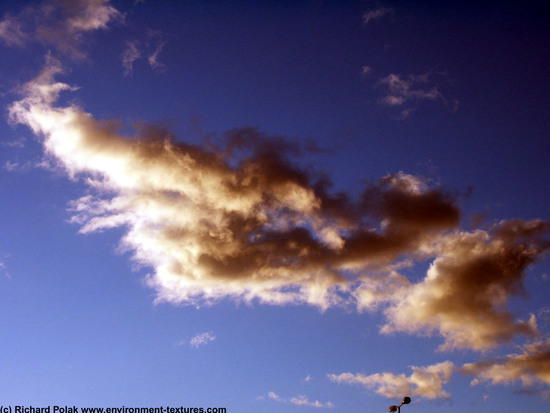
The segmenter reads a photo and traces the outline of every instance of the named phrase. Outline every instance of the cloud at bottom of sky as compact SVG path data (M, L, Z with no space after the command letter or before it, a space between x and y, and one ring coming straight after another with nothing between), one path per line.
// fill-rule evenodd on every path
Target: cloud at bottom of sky
M289 398L284 398L280 396L276 393L272 391L268 393L267 397L272 400L283 403L288 403L293 404L299 406L305 406L317 408L334 408L335 406L332 402L328 401L329 402L323 402L316 400L311 400L305 395L301 395ZM264 397L260 397L261 400L265 399Z
M388 398L400 398L404 395L408 395L414 397L420 396L430 400L442 398L447 398L450 396L442 387L449 381L454 370L454 364L448 360L434 365L423 367L412 366L412 373L409 377L404 374L395 374L386 372L367 375L361 373L355 374L351 373L329 374L328 377L331 381L338 383L362 386Z

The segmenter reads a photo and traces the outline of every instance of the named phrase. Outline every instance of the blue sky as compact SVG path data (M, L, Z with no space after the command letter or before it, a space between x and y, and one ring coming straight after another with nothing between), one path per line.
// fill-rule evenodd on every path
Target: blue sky
M414 401L403 410L436 409L451 412L545 410L550 396L550 350L548 178L550 92L549 13L541 2L414 2L251 2L47 0L40 2L5 2L0 5L0 96L3 114L0 129L1 232L0 239L1 348L0 394L3 405L154 406L225 407L228 412L383 411L407 394Z

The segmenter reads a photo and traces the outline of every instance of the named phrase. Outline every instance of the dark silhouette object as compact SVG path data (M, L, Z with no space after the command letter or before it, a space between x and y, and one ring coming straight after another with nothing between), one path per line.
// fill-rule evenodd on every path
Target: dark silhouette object
M404 404L408 404L411 402L411 398L407 396L405 396L402 401L400 405L398 406L393 405L389 407L389 412L396 412L400 413L400 407Z

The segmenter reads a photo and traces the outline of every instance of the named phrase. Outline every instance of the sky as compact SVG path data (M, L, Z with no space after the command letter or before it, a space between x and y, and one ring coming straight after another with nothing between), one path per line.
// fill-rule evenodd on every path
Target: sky
M261 1L46 0L0 2L0 186L0 367L0 399L2 406L157 407L227 408L227 412L378 412L411 396L403 411L486 412L546 411L550 402L550 222L548 214L550 158L550 13L543 1L419 2L393 1Z

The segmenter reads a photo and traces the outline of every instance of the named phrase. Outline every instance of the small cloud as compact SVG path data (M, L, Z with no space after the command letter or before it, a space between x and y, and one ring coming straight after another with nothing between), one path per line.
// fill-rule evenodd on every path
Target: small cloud
M138 47L140 42L134 41L126 41L126 48L122 55L122 63L125 70L124 74L126 76L130 75L133 71L133 65L135 61L141 57L141 52Z
M317 400L311 400L305 395L301 395L289 398L284 398L280 396L276 393L272 391L270 391L267 396L270 399L283 403L288 403L300 406L306 406L318 408L333 408L336 406L331 402L321 402ZM265 400L265 397L259 396L256 400Z
M13 162L9 160L8 161L7 160L3 166L3 169L7 171L12 172L18 170L20 166L19 165L17 162Z
M302 381L303 383L307 383L311 381L313 380L311 379L313 379L311 375L307 375Z
M215 340L217 336L214 336L212 332L206 332L197 335L191 339L189 343L191 347L198 348L211 342Z
M269 398L275 400L281 400L280 396L278 395L274 392L269 392L268 395Z
M152 69L161 71L165 69L165 65L159 61L159 57L166 43L163 39L164 37L163 32L156 30L148 29L146 33L149 40L147 42L147 47L149 51L147 60L149 64Z
M166 43L166 42L162 40L163 35L162 32L149 29L146 33L147 35L147 40L143 41L135 40L130 40L126 42L126 48L122 55L122 64L125 71L125 76L130 75L133 71L134 62L144 57L145 57L150 67L154 70L159 71L163 71L166 67L159 59L159 57Z
M24 143L24 139L22 138L18 139L14 139L14 140L0 142L0 145L3 146L14 148L24 148L25 144Z
M2 252L0 252L0 275L6 278L11 279L11 276L8 271L5 262L6 258L7 260L8 255Z
M308 397L304 395L299 395L301 396L294 397L289 400L290 403L300 406L307 406L319 408L333 408L336 406L331 402L324 402L324 403L317 400L312 401L308 399Z
M362 18L364 25L366 25L370 22L384 17L388 15L392 15L393 13L393 9L389 8L382 7L376 8L378 9L368 11L363 14Z
M166 43L161 43L156 46L156 47L152 54L149 55L148 60L150 66L154 69L161 70L165 68L165 66L163 63L159 62L159 56L165 44Z
M364 65L361 71L362 75L366 76L370 75L373 71L373 70L370 66Z
M398 74L391 74L381 79L376 83L375 87L381 91L383 95L379 100L380 104L392 107L399 107L403 118L407 117L415 108L418 103L424 101L434 101L438 100L445 101L443 96L431 79L430 74L426 73L427 74L402 76Z

